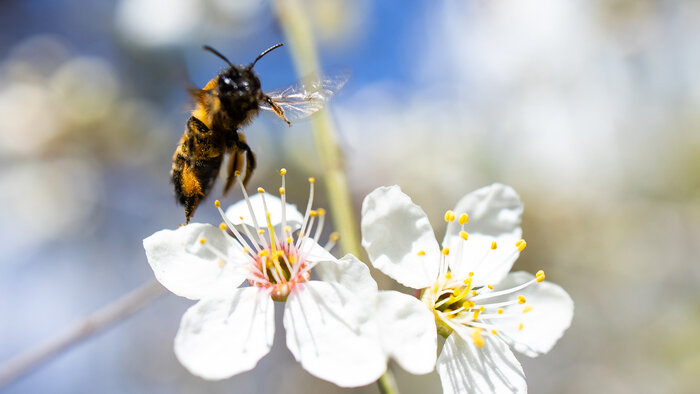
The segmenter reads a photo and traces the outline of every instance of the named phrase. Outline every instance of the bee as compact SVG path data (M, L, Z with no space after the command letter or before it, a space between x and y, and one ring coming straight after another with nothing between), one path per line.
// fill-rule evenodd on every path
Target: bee
M196 105L186 123L185 131L174 153L171 174L177 201L184 206L186 220L188 224L200 201L206 197L217 177L224 160L224 156L229 155L228 168L223 193L225 197L245 165L245 171L242 182L246 186L256 168L256 157L247 142L241 128L252 121L261 109L271 111L291 127L291 122L311 115L320 109L347 81L350 73L344 72L332 77L309 78L287 88L265 93L261 90L261 81L252 68L262 57L283 45L279 43L264 51L249 65L234 65L222 54L210 46L202 47L227 62L228 67L212 79L201 89L190 89Z

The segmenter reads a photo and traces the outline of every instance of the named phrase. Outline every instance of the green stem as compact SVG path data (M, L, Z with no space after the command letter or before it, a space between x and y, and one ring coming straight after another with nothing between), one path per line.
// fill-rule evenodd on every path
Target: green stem
M354 212L342 159L343 155L337 140L337 136L330 113L322 110L311 118L312 127L316 145L320 160L325 172L325 182L328 198L332 203L330 208L335 228L341 236L340 245L345 253L351 253L357 256L362 256L363 251L360 245ZM302 76L314 78L318 72L318 62L313 35L303 7L298 0L276 0L274 4L289 45L297 73Z
M337 136L330 113L323 110L311 118L316 147L321 163L325 171L325 183L328 197L331 202L330 209L334 222L336 230L341 234L340 245L345 253L351 253L359 257L363 255L363 250L360 243L358 229L344 167L342 152L339 146ZM319 65L314 38L305 10L299 0L275 0L273 3L288 42L297 73L302 76L317 77ZM377 382L381 394L399 394L395 379L391 371L388 369Z

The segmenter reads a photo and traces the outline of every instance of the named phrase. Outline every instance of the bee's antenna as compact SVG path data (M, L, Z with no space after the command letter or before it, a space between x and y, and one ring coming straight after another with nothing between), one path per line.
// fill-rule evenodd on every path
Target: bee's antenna
M279 43L269 48L260 54L251 64L248 68L253 68L257 61L267 54L273 50L278 48L284 45L283 43Z
M211 52L217 56L222 59L230 65L228 66L233 66L233 64L222 54L215 49L207 45L204 45L202 48L207 51Z

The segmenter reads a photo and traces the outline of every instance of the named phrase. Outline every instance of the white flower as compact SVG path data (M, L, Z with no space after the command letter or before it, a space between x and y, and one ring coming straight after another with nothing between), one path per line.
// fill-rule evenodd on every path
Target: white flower
M508 273L525 245L520 226L522 207L518 194L508 186L495 184L470 193L461 199L454 210L444 214L448 225L441 250L425 213L397 186L377 188L364 199L362 210L362 242L374 266L404 285L421 290L420 300L433 312L438 332L447 339L436 364L445 393L476 393L527 392L523 370L509 348L532 357L548 352L569 326L573 316L573 301L561 287L544 281L544 272L540 271L536 276L523 272Z
M375 381L386 370L386 357L381 350L376 351L376 340L361 331L370 317L367 310L359 307L355 294L338 282L323 282L310 279L310 270L320 264L334 265L339 263L329 252L318 244L324 220L324 210L312 210L314 182L310 178L311 192L306 212L303 216L294 206L286 203L284 184L280 189L281 199L266 194L261 188L258 195L248 199L243 188L245 199L229 208L225 215L216 201L216 205L225 221L219 227L195 223L173 230L162 230L143 240L147 258L158 280L173 293L199 302L184 313L175 341L175 353L180 362L193 374L212 380L223 379L253 368L271 348L274 335L274 301L285 301L284 323L288 346L293 355L310 374L342 386L361 386ZM246 280L250 286L239 288Z

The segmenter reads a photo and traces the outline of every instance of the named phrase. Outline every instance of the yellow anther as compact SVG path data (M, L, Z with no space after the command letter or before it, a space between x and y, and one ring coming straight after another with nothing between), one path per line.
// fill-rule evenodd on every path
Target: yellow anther
M504 312L504 310L499 308L497 311L498 314L503 314Z
M281 170L280 168L280 175L285 175L287 172L286 168L282 168Z
M199 240L200 244L204 244L206 243L206 239L202 238Z
M261 230L258 230L258 234L260 235L264 234L264 230L263 229L259 229Z
M468 303L468 307L471 308L475 306L475 303L472 301L467 301Z
M235 170L237 171L234 171L234 176L236 177L240 177L241 174L239 170Z
M309 212L309 216L311 217L315 217L317 216L317 212L316 210L312 210Z
M473 320L478 320L480 312L480 310L477 310L473 312Z
M227 228L226 224L224 223L220 223L219 228L222 230L226 230Z
M530 305L528 305L524 307L522 313L527 313L533 310L534 308Z
M258 193L264 193L265 191L262 187L258 187L257 190Z
M221 268L225 265L225 261L222 259L218 259L217 264L219 268Z
M243 248L243 252L244 254L248 254L249 253L249 249L247 248Z
M517 296L518 300L519 305L520 304L524 304L526 302L526 298L524 296L520 295L519 295Z
M543 270L539 270L536 274L536 280L537 282L541 282L545 280L545 274Z
M496 335L498 334L498 331L496 330L491 330L491 334Z
M326 212L324 208L318 208L318 210L317 211L319 216L323 216L327 213Z
M338 241L340 237L339 233L335 232L334 232L330 234L329 239L334 242L336 242Z
M468 223L469 218L468 214L464 213L462 213L459 217L459 221L458 221L460 225L464 225L464 224Z
M491 290L495 289L494 288L493 286L489 284L489 285L486 286Z
M291 232L291 227L289 226L285 226L283 230L284 230L285 233L290 234Z
M288 237L286 241L289 245L290 244L293 243L293 239L292 237Z
M527 245L525 241L526 240L521 240L516 243L517 250L518 249L520 251L524 250Z
M216 208L219 208L220 206L221 205L219 200L215 200L214 204Z
M257 254L261 257L267 257L269 255L269 251L266 249L262 250Z
M465 231L460 231L459 236L460 234L460 237L464 240L468 240L468 233Z
M476 296L478 293L476 290L472 290L472 296Z
M426 255L425 251L422 250L418 252L417 255L420 256L424 256Z
M523 330L524 325L522 324L524 323L520 323L518 329L519 330Z
M485 310L485 307L483 306L482 306L478 309L482 312L486 311Z
M284 187L280 187L279 190L279 194L281 195L285 194L285 189Z
M497 243L496 241L492 241L491 245L491 249L493 250L497 249Z
M315 178L313 177L309 177L308 180L309 183L314 184L315 182Z
M474 275L474 272L469 272L468 276L471 277L475 276Z
M455 213L451 210L447 210L444 216L444 220L447 222L453 222L455 219Z
M449 255L450 252L449 247L448 249L447 247L443 249L442 252L443 255Z
M448 315L452 313L453 310L449 308L448 308L446 309L445 309L444 313Z
M452 274L451 271L447 271L445 274L445 278L447 279L451 279L452 278Z
M468 278L464 280L463 283L469 287L471 287L472 281L473 281L472 278Z
M481 328L476 328L478 329L474 329L472 336L473 341L476 346L479 347L483 347L485 343L485 342L481 333Z

